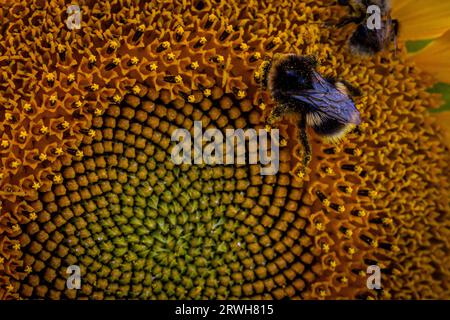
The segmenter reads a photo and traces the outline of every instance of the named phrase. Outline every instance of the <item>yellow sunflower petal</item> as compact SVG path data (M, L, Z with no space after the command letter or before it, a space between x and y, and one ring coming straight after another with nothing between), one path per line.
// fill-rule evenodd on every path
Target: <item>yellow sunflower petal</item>
M439 37L446 31L450 29L450 1L446 0L430 0L426 1L410 0L392 0L392 17L399 20L400 24L400 32L399 37L403 40L417 40L435 38Z
M450 83L450 30L443 35L415 54L411 55L411 59L423 70L431 74L439 81L443 82Z
M444 112L434 113L432 114L435 118L439 126L443 129L443 133L445 138L444 140L449 148L450 148L450 111L446 111Z

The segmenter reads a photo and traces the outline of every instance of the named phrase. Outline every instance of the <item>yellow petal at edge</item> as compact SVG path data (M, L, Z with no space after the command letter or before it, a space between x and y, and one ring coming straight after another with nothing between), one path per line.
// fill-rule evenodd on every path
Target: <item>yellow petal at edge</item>
M425 1L421 0L392 0L392 10L391 14L393 19L397 19L400 25L399 38L402 40L417 40L437 38L450 29L450 0L429 0Z
M444 111L446 112L432 113L432 114L439 126L443 129L444 137L444 142L450 149L450 111Z
M418 52L410 56L410 60L411 58L421 70L431 74L438 80L442 82L450 83L450 30L443 35Z

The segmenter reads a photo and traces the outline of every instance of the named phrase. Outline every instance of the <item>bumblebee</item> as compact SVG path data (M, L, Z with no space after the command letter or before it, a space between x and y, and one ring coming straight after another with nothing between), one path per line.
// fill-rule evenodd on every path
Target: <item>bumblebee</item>
M333 142L338 142L350 131L361 122L360 114L350 96L359 94L358 90L346 82L323 78L316 70L317 62L314 57L289 54L282 56L275 57L272 61L264 63L264 67L267 71L262 80L262 84L267 86L273 98L277 104L271 111L266 121L271 126L285 115L292 114L299 115L298 127L299 131L299 139L304 149L303 170L307 168L311 159L311 150L306 129L308 125L320 136Z
M351 23L355 23L357 25L356 29L351 36L349 40L350 49L355 52L364 55L373 55L387 48L392 41L396 42L399 29L399 24L397 20L391 18L391 8L388 0L338 0L338 5L348 6L350 10L350 15L342 19L337 25L339 28ZM370 28L367 19L368 9L372 6L376 6L375 8L379 9L380 19L380 28Z

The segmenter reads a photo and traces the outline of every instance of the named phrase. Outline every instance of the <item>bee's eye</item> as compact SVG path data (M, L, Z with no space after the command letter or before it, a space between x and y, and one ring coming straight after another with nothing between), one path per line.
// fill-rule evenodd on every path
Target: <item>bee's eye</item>
M296 71L292 69L288 69L286 72L287 75L291 77L295 77L297 76L297 72Z
M303 85L305 84L306 80L305 78L298 73L298 71L291 69L290 69L286 71L286 75L289 80L292 84Z

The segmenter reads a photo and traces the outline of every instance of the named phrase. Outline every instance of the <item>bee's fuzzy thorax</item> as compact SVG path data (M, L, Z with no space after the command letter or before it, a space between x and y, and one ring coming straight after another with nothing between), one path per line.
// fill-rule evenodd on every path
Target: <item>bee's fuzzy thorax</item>
M292 89L293 85L297 88L299 88L298 84L292 82L292 79L286 76L286 70L294 70L299 73L301 78L305 79L305 89L311 86L309 79L310 78L310 74L315 67L317 63L313 57L307 56L300 56L293 54L288 54L286 55L277 57L273 60L268 77L268 86L273 98L277 101L283 100L286 97L284 93Z

